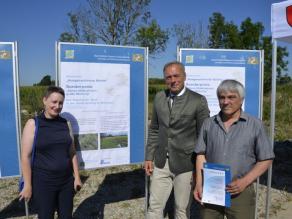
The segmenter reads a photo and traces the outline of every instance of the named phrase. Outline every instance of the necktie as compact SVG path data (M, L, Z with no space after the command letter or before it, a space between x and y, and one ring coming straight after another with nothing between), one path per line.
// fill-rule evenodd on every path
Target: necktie
M175 95L170 95L169 98L169 108L171 109L173 105L174 101Z

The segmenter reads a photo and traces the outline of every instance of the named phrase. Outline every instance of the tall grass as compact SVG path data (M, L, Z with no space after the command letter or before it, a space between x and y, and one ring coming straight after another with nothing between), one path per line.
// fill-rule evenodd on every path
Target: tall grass
M42 101L43 95L47 87L45 86L22 86L24 87L20 87L20 97L21 109L24 109L30 113L38 112L43 109L43 105Z
M22 130L25 124L28 119L33 117L35 114L40 112L43 108L43 103L42 101L43 95L47 87L45 86L24 86L20 87L20 109L22 113L21 114L21 130Z
M276 105L275 126L275 134L274 139L278 141L289 140L287 139L292 139L292 82L285 84L277 85ZM152 108L153 104L152 104L155 94L159 91L165 89L164 80L155 80L149 79L149 91L148 114L148 118L151 119L152 113ZM270 122L270 112L271 106L270 93L264 94L263 103L263 120L266 126L269 128Z
M292 139L292 84L291 82L283 85L277 85L276 100L275 124L275 137L274 135L275 140L283 141L284 140ZM264 95L263 102L263 119L265 124L269 127L270 123L271 100L270 96L272 94L268 93Z
M161 79L151 78L149 79L148 92L148 119L151 120L153 107L153 101L156 93L160 91L165 89L166 87L164 80L165 79Z
M275 140L283 140L292 139L292 82L282 85L277 85L276 106L275 137L274 135ZM29 114L22 114L22 126L28 118L33 116L35 112L39 112L43 109L42 97L47 87L43 86L33 86L29 87L20 87L20 96L21 110L26 110ZM153 100L156 93L166 88L163 79L149 79L149 85L148 114L148 118L151 119L152 113ZM263 103L263 119L266 126L269 126L270 120L270 108L271 102L270 97L270 93L264 94Z

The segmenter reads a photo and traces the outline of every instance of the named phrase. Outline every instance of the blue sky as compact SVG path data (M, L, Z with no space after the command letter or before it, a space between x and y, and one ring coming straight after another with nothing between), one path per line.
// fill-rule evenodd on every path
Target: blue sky
M40 81L42 77L48 74L55 78L55 43L58 39L61 33L68 29L68 21L67 12L74 10L81 4L85 4L85 0L28 0L24 1L18 0L0 0L0 42L10 42L17 41L19 52L19 76L21 85L30 85ZM270 22L271 18L270 11L271 4L282 1L264 0L188 0L152 0L150 8L152 15L163 28L170 28L173 24L184 23L192 23L196 24L201 21L207 27L209 17L215 12L219 12L225 17L226 21L232 21L238 25L249 16L253 22L262 22L265 28L264 35L271 35L270 26ZM156 58L149 60L149 75L152 77L161 77L164 63L176 59L176 46L174 40L170 40L167 50ZM287 46L290 54L289 61L292 56L292 44L279 43L280 46ZM290 62L289 68L292 72L292 66Z

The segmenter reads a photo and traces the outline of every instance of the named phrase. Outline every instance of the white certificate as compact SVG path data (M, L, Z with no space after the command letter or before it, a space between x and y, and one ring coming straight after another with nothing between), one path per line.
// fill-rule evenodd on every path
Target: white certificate
M226 185L230 182L229 177L230 179L230 168L225 166L225 167L221 165L215 164L206 163L205 165L204 163L203 174L204 174L203 189L202 202L205 203L213 204L223 206L230 206L230 194L226 192Z

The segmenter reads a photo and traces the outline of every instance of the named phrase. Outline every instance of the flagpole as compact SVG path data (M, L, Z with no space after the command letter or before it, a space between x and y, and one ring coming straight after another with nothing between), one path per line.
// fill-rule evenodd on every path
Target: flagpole
M272 79L271 98L271 106L270 125L270 137L272 144L273 148L274 146L274 140L275 120L275 114L276 94L276 76L277 56L277 41L274 39L272 39L273 46L272 53ZM266 215L265 219L269 219L270 201L271 197L270 196L271 185L272 175L272 164L268 170L267 192L266 203Z

